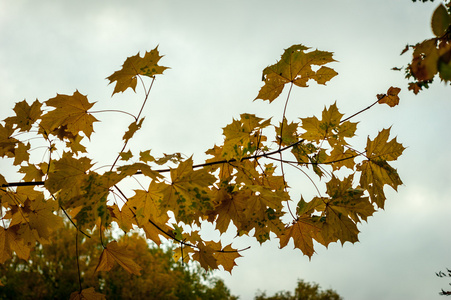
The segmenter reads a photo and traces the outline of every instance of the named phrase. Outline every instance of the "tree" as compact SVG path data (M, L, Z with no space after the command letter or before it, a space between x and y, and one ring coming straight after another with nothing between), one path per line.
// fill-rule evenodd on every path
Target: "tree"
M371 105L344 119L336 103L324 109L321 117L303 117L300 122L287 120L286 112L293 87L306 87L312 82L324 85L338 74L329 65L335 62L332 52L313 50L299 43L286 49L277 63L263 70L263 85L254 100L276 101L287 86L288 92L278 123L246 112L223 128L224 142L206 151L211 157L203 163L194 164L193 156L185 157L178 152L154 158L148 150L129 149L129 142L145 121L142 113L156 79L168 68L159 64L161 57L157 47L141 56L137 54L126 59L121 69L106 78L115 85L113 95L142 85L144 93L141 109L136 115L126 112L121 113L134 118L122 138L123 147L109 167L95 168L84 145L95 138L93 126L102 111L94 111L92 102L77 90L71 95L60 95L42 102L37 100L30 104L24 100L15 105L13 115L0 124L0 155L11 161L23 175L22 182L10 182L0 175L3 230L0 230L0 262L4 263L11 258L14 251L20 259L28 259L34 244L50 244L52 231L63 227L65 217L77 230L76 241L98 235L102 250L95 272L110 271L115 262L131 274L140 275L141 267L126 251L126 245L106 238L105 233L116 223L125 233L137 228L144 230L147 239L161 246L162 238L171 240L178 244L173 257L180 262L195 260L206 270L221 268L231 272L243 250L204 238L201 234L202 225L209 222L222 234L234 225L238 236L247 235L262 243L271 239L270 232L279 239L280 247L286 247L292 239L294 246L310 257L315 253L313 240L327 247L332 242L358 242L358 224L384 205L386 198L384 191L386 184L395 190L402 182L395 168L389 164L402 154L404 147L394 138L390 139L390 128L381 130L374 138L367 138L365 149L357 149L349 143L356 135L357 123L352 121L356 116L377 104L398 105L400 88L390 87L386 93L379 94ZM318 195L307 201L303 198L291 199L286 171L288 167L298 170L317 188ZM79 290L71 298L96 297L100 295L82 279L83 272L78 271ZM33 157L28 152L40 142L46 147L45 159ZM127 191L127 179L132 177L143 183L143 190ZM74 261L79 261L85 255L79 246L72 250Z
M409 89L418 94L424 88L428 88L435 78L437 74L443 82L447 83L451 81L451 0L445 0L444 3L439 5L435 10L431 19L431 28L435 37L420 42L415 45L407 45L401 55L413 48L413 58L411 63L405 69L407 79L414 78L414 82L409 83ZM441 271L435 274L439 277L451 277L451 272L447 268L448 274ZM451 291L445 291L442 289L439 295L451 295ZM423 0L425 3L427 0Z
M451 277L451 270L447 268L447 273L446 273L442 271L438 271L440 272L436 273L436 276L441 277L439 278L446 277ZM449 296L451 295L451 291L446 291L442 289L440 293L438 294L443 295Z
M305 282L303 280L299 280L293 296L289 291L282 292L278 292L272 296L268 297L265 292L261 292L256 295L254 299L257 300L340 300L342 299L334 290L328 289L324 291L321 290L318 284Z
M443 82L447 83L451 81L451 1L445 0L444 3L439 5L435 10L431 19L431 27L434 37L430 39L425 40L414 45L407 45L401 55L413 48L412 61L404 69L407 79L413 79L414 81L409 83L408 89L417 94L424 88L428 88L433 81L437 74ZM393 68L396 70L402 70L403 68ZM425 3L427 0L423 0Z
M212 277L212 275L193 266L188 268L174 261L172 257L172 252L170 248L166 250L150 245L137 232L129 235L122 235L118 240L118 245L125 245L136 263L140 266L145 266L140 270L141 276L130 274L122 268L115 267L113 272L95 272L102 250L98 235L91 238L81 237L78 245L79 251L84 254L78 258L78 267L84 284L94 287L109 299L237 299L232 296L222 280ZM30 252L30 257L26 262L15 255L11 260L0 266L4 286L0 288L0 299L68 299L72 291L78 290L78 279L77 264L73 259L73 254L76 250L76 229L71 225L67 225L53 232L51 236L53 243L40 245Z

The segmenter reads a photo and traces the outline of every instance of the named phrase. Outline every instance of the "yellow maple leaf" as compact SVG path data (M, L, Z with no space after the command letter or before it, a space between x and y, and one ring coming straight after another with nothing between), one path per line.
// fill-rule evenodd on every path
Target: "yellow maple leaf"
M13 126L9 123L5 123L5 125L0 124L0 156L14 157L15 155L15 149L16 145L19 141L11 136L14 132Z
M132 260L130 252L123 246L118 245L116 241L111 241L113 242L108 243L102 252L99 262L94 272L103 271L110 271L116 262L128 272L132 274L139 275L142 268Z
M193 170L193 162L191 157L185 161L180 163L176 169L171 169L171 185L160 183L163 195L160 206L160 210L169 210L173 211L177 220L187 223L194 221L196 216L212 208L212 203L208 193L208 187L216 181L216 178L208 172L205 168L197 170Z
M16 116L6 118L5 121L7 123L16 124L17 128L21 131L29 131L34 123L38 120L42 113L41 108L42 104L36 99L31 106L24 100L23 101L16 103L14 109Z
M159 60L163 57L159 55L158 46L156 48L144 54L144 57L140 57L139 53L134 56L128 57L125 61L123 65L121 70L115 72L107 78L111 83L116 82L113 94L120 92L124 92L127 88L131 88L135 91L137 83L137 76L141 75L151 77L158 74L162 74L164 70L169 69L166 67L158 65Z
M45 100L45 105L55 107L55 109L43 115L41 119L40 130L49 133L63 126L67 128L67 131L74 135L78 134L81 130L89 138L93 131L93 122L99 121L87 111L95 104L89 102L86 96L76 91L72 96L68 95L57 94L57 96L46 101Z
M332 57L332 53L323 51L316 50L309 52L304 51L311 49L302 45L294 45L285 50L280 60L275 64L264 69L263 74L264 85L260 90L256 99L268 100L272 102L278 97L287 83L292 83L301 87L308 87L307 82L312 79L320 84L324 84L338 74L333 69L323 66L324 64L335 61ZM317 71L313 71L312 66L321 66Z
M361 187L368 190L372 201L376 203L378 207L383 208L386 197L383 190L384 185L390 185L395 191L402 182L396 170L387 163L387 161L392 161L397 159L401 155L405 148L401 144L397 142L395 138L389 141L390 129L383 129L372 142L368 137L366 149L366 157L369 158L357 166L357 170L361 172L360 183Z
M219 244L211 242L206 242L206 244L205 244L201 242L197 246L198 250L194 252L193 257L193 259L199 262L202 268L206 270L214 269L218 269L218 264L217 259L214 254L215 254L215 247Z
M77 159L73 157L71 153L64 152L61 159L53 162L53 168L48 175L48 178L45 182L45 186L51 193L55 193L59 192L60 203L63 204L72 198L83 194L82 186L84 185L87 176L86 171L92 167L91 161L89 158L83 157Z
M236 249L232 248L231 244L225 247L219 251L214 252L213 256L216 258L216 261L218 265L222 265L223 268L231 274L233 267L237 265L235 261L237 258L242 257Z
M291 225L287 226L283 233L279 237L280 244L280 248L286 247L290 239L293 239L294 247L300 249L304 255L311 257L314 253L313 239L318 240L321 227L321 223L315 220L307 214L305 214L297 218Z

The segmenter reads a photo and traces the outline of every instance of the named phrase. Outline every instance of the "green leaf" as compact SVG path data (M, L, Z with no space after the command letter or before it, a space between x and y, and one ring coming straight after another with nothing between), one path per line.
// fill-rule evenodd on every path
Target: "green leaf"
M436 9L433 14L432 18L431 23L432 30L435 36L440 37L444 35L451 24L451 17L447 10L443 4L440 4Z

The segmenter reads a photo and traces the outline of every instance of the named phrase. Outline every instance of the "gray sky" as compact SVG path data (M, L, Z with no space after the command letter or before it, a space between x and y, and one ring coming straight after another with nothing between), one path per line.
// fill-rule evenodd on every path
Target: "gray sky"
M51 1L37 1L0 1L0 97L2 105L0 120L10 116L15 102L27 99L30 103L37 98L42 101L59 94L71 94L77 89L91 101L97 101L96 109L126 109L136 114L143 97L141 90L110 97L113 89L104 78L120 68L125 58L159 46L160 53L165 55L160 64L171 67L155 83L143 128L131 146L138 150L152 149L153 154L182 152L200 163L206 157L201 153L222 141L222 128L244 112L280 120L284 102L280 99L271 104L261 101L252 102L261 86L261 71L279 58L285 48L299 43L326 51L332 51L337 62L330 65L340 74L324 87L312 83L310 88L294 90L288 108L288 119L319 115L323 108L337 101L340 111L348 116L374 102L376 94L385 92L391 85L401 87L401 104L393 109L380 105L358 116L357 145L363 145L368 134L373 138L380 129L392 126L392 133L407 149L395 165L404 183L397 193L387 188L386 208L360 226L359 244L333 244L327 249L319 245L311 261L298 250L292 250L292 243L280 251L277 239L261 246L247 239L239 239L234 247L251 246L232 273L218 272L232 292L244 299L252 299L257 289L266 290L269 295L280 290L293 290L298 278L319 283L324 288L333 288L346 299L439 299L439 288L447 288L449 281L437 278L434 273L446 267L451 268L449 217L451 211L450 138L451 89L438 82L416 97L408 89L401 72L390 71L392 67L405 65L411 55L398 56L405 45L431 37L430 16L438 3L413 3L409 0L277 1ZM120 149L122 133L132 120L119 115L97 114L97 118L105 122L95 124L95 134L88 148L99 165L111 163ZM302 173L292 173L292 199L311 199L316 193ZM18 180L18 176L1 162L0 167L10 173L4 175L10 181Z

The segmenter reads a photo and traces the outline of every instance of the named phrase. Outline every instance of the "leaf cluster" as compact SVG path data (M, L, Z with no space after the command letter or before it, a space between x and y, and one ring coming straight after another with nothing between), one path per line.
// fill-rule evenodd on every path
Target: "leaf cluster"
M433 81L436 75L447 85L451 80L451 1L445 1L444 4L440 4L433 13L431 20L431 27L434 37L423 41L414 45L407 45L401 54L403 54L412 49L412 60L405 69L406 79L413 79L413 82L410 82L408 89L417 94L424 88L428 88ZM402 70L399 68L392 68L396 70Z
M210 158L200 164L194 164L194 159L177 153L154 157L149 149L138 152L127 145L143 125L144 119L141 115L157 76L161 76L167 68L159 65L161 57L157 47L142 57L138 54L126 59L121 69L107 78L115 85L113 94L136 88L138 81L142 84L145 96L140 110L122 137L123 146L108 171L95 168L85 145L94 139L94 123L100 121L93 115L100 113L92 110L95 103L77 91L70 95L60 95L45 101L36 100L30 105L25 100L17 103L13 115L0 124L0 156L11 160L23 176L21 183L10 183L0 174L0 198L2 209L0 235L0 263L7 261L14 251L20 259L28 259L35 244L49 244L52 231L63 227L63 219L69 220L80 236L98 235L102 251L94 272L108 272L118 265L131 274L139 275L143 267L134 260L127 246L109 238L105 233L116 225L125 232L140 229L147 239L159 245L165 240L175 241L174 258L183 263L194 260L207 270L221 268L231 273L243 249L236 249L231 244L205 239L201 231L204 223L209 223L222 235L234 229L237 236L248 235L261 243L277 237L281 248L293 241L294 246L310 257L314 254L314 241L327 247L331 242L358 242L358 223L365 221L379 208L383 208L386 199L384 187L388 186L395 190L403 183L392 163L403 153L404 147L390 136L390 128L381 130L373 139L368 136L365 149L357 150L350 143L356 136L357 124L350 119L377 103L397 106L399 89L392 87L384 94L380 94L372 105L344 119L336 103L324 108L321 116L305 117L290 121L285 118L285 109L279 123L246 112L223 128L224 141L205 151ZM338 74L327 64L335 62L332 52L313 50L303 45L293 45L284 51L279 61L263 70L263 85L256 98L272 102L278 99L285 86L289 86L286 109L293 86L307 87L311 81L324 85ZM284 167L298 170L314 183L317 195L308 201L291 197ZM148 185L138 190L126 191L126 178L147 179ZM72 295L73 299L98 296L93 288L83 289L80 277L80 290ZM37 143L45 146L45 160L36 160L29 150L38 148ZM77 248L73 256L78 259L84 254ZM152 83L146 85L145 78Z

